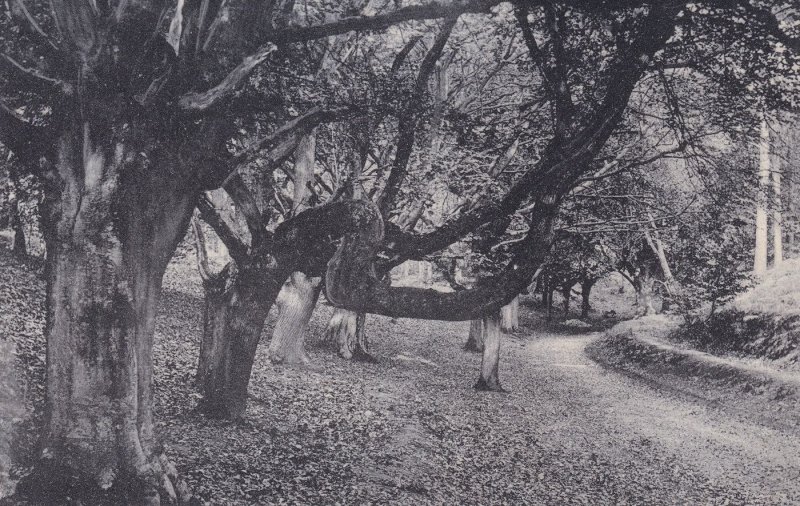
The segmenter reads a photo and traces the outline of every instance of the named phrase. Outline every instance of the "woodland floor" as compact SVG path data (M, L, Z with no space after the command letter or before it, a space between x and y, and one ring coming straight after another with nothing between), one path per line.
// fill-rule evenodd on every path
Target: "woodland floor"
M193 385L203 300L196 277L184 261L168 271L156 337L157 417L167 451L195 494L214 504L800 504L800 435L769 429L723 407L601 368L587 357L583 349L597 338L598 333L574 333L559 325L545 325L538 312L523 304L521 332L504 338L500 374L508 395L473 391L481 356L462 351L468 324L368 317L368 329L377 363L346 362L317 341L331 309L322 305L312 320L308 349L314 367L301 369L271 365L265 355L270 328L266 329L250 388L251 398L245 421L236 424L208 419L194 412L197 397ZM5 256L0 269L1 332L17 342L20 368L34 385L26 390L29 404L41 395L35 379L40 377L41 344L35 336L40 330L42 283ZM609 302L600 293L598 309Z

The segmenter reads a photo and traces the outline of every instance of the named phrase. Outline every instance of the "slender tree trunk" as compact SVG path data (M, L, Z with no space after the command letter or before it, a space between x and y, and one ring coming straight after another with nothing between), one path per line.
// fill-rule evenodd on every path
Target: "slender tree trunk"
M477 390L488 391L504 391L500 383L499 376L499 364L501 337L500 318L499 313L495 313L484 318L485 336L485 344L482 357L481 369L480 376L474 388Z
M783 247L782 224L782 210L781 187L781 179L780 162L776 162L775 167L772 173L773 193L773 207L774 205L772 228L774 255L774 266L777 267L781 266L783 262Z
M167 171L159 167L138 167L134 160L140 149L130 148L104 130L93 131L87 123L67 125L57 144L57 183L46 185L42 219L47 248L46 268L47 286L47 372L45 426L41 455L31 475L19 485L18 493L48 504L62 504L67 496L77 503L146 504L173 501L185 492L185 485L179 485L174 468L162 456L154 433L152 347L156 313L163 273L187 225L199 190L184 182L172 183L160 176Z
M507 305L501 309L501 329L503 332L510 333L517 331L519 328L519 296L517 296Z
M756 197L755 238L754 263L754 274L758 276L762 276L766 273L767 267L768 245L768 236L767 232L768 222L766 206L766 189L769 183L770 171L770 142L769 129L766 119L762 119L761 126L761 134L759 146L759 155L758 189Z
M11 216L11 226L14 233L12 245L12 251L16 257L25 257L27 254L27 244L23 220L20 215L18 201L16 200L12 203Z
M365 329L365 322L366 314L353 312L348 310L337 308L329 321L325 335L325 339L333 342L337 349L338 353L341 357L350 360L373 361L376 359L370 354L369 345Z
M590 297L591 291L596 280L592 279L585 279L581 284L581 295L582 299L581 314L582 319L588 318L590 310Z
M289 278L278 296L276 303L279 312L269 350L270 359L273 363L294 364L306 364L309 360L305 351L305 341L308 324L310 320L320 292L320 280L308 277L300 272L295 272Z
M474 319L476 320L471 320L470 325L468 339L464 347L464 351L479 352L483 352L484 348L484 319Z
M564 320L568 319L569 315L569 309L571 298L571 293L573 285L571 281L567 281L562 287L562 292L564 311Z
M639 314L645 316L657 313L653 302L654 296L654 280L648 274L637 274L634 278L634 285L636 293L636 300L639 307Z

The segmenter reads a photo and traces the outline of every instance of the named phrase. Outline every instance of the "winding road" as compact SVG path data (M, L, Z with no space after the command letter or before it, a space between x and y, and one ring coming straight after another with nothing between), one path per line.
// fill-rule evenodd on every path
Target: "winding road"
M398 459L368 459L362 466L361 480L372 490L365 500L404 504L800 504L800 434L760 426L758 422L668 386L645 382L596 365L584 351L599 334L577 335L541 334L505 339L500 377L511 394L458 393L474 371L459 365L455 352L432 340L420 339L415 348L453 357L438 356L437 367L445 369L424 384L418 384L419 375L407 375L407 388L400 377L381 383L377 389L398 415L396 437L385 444L385 453ZM374 486L394 489L391 496L383 496ZM414 410L413 405L428 407Z

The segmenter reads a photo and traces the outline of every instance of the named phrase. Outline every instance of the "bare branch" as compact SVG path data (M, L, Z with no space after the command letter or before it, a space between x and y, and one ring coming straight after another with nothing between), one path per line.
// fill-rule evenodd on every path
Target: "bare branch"
M488 12L491 7L500 4L503 0L457 0L448 2L441 2L435 1L420 5L404 7L387 14L371 16L360 16L344 18L333 22L313 26L301 27L293 27L276 31L266 34L266 40L279 44L307 41L359 30L382 30L401 22L415 20L435 19L456 16L465 13L479 13Z
M208 199L203 195L198 201L197 207L204 221L209 224L228 249L229 254L233 258L235 262L240 263L247 259L248 247L239 237L225 221Z
M216 86L204 92L193 92L185 94L179 98L178 104L181 109L189 111L201 112L221 103L233 94L250 74L254 68L264 61L270 54L276 50L276 46L272 44L268 44L254 54L247 57Z
M363 114L363 110L352 107L343 107L325 110L318 107L314 107L306 113L285 123L273 132L251 143L243 150L231 159L230 167L235 167L234 171L250 161L262 151L266 149L270 149L275 152L269 154L269 159L277 163L286 159L295 149L301 138L320 124L344 119L348 117Z
M234 202L236 206L243 214L251 236L251 244L254 249L268 238L266 227L260 211L254 197L239 173L235 173L235 175L227 180L224 186L225 190Z
M72 86L66 82L59 79L53 78L45 75L34 68L26 67L10 56L4 53L0 53L0 62L5 63L6 67L13 71L24 81L36 87L44 86L48 88L54 88L66 95L71 95L73 90Z
M563 48L558 34L559 30L557 18L551 5L546 11L547 24L550 29L556 51L555 59L556 63L552 66L547 64L547 57L538 46L528 19L529 9L520 7L515 8L515 15L517 19L532 60L539 68L544 79L545 85L555 103L556 111L556 122L558 134L563 135L574 113L574 108L568 84L566 71L563 66Z
M25 17L30 26L40 39L43 42L51 49L57 51L59 50L58 46L51 39L42 29L38 23L28 10L22 0L13 0Z
M195 245L198 271L204 283L207 283L213 280L215 276L211 273L209 268L207 251L205 239L205 235L202 230L199 220L196 214L192 218L191 223L195 239Z
M410 38L410 39L398 53L393 61L391 69L391 74L394 75L397 73L413 49L416 45L422 38L422 36L415 36Z
M406 174L408 164L415 140L419 113L428 81L458 19L458 16L448 18L422 62L419 71L415 84L414 94L410 102L403 111L399 119L397 148L394 161L385 187L379 199L379 207L384 218L388 217Z

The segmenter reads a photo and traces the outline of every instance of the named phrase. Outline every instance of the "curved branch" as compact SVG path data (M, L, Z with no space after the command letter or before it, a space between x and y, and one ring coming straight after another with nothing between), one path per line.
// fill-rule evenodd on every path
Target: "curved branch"
M198 271L204 284L216 279L209 269L208 261L208 257L205 239L205 235L202 230L200 223L196 215L194 215L191 220L191 224L195 239L196 261L198 267Z
M241 264L247 260L248 247L230 227L206 197L202 196L198 201L197 206L203 220L210 225L226 247L231 257L237 263Z
M522 175L500 201L489 201L446 223L434 231L424 234L405 233L394 227L387 227L386 250L389 256L389 263L394 263L407 259L420 259L426 255L445 248L481 225L514 213L523 202L549 194L559 195L569 190L581 176L592 170L591 162L600 151L620 122L636 83L649 66L653 56L672 35L679 5L652 7L636 39L619 58L612 68L604 99L593 115L575 135L565 139L554 137L545 150L541 160Z
M227 180L224 188L244 217L251 236L251 243L252 249L256 249L269 237L266 229L266 225L254 197L242 178L240 174L236 173L232 177Z
M23 14L31 28L40 40L42 42L49 47L50 50L57 51L60 49L47 34L46 34L38 23L28 10L23 1L24 0L13 0Z
M387 14L371 16L358 16L345 18L332 22L313 26L299 27L293 27L275 31L265 34L265 40L280 44L302 42L360 30L382 30L403 21L434 19L456 16L465 13L487 13L491 7L500 4L504 0L456 0L448 2L430 2L420 5L404 7Z
M217 85L207 91L186 93L178 99L178 105L182 110L196 112L203 112L222 103L232 95L249 76L252 71L277 49L274 44L267 44L252 55L248 56L236 67Z
M380 282L375 275L373 266L374 256L382 243L383 225L379 210L368 203L362 203L363 207L351 216L340 216L335 220L350 227L355 231L344 236L336 253L329 262L326 274L326 295L333 305L355 311L398 317L458 321L474 319L498 310L526 288L548 255L554 236L554 224L557 208L556 199L551 195L537 202L530 229L524 240L518 244L513 259L500 274L481 281L475 288L448 293L427 289L404 287L392 287Z
M5 63L6 67L12 71L18 76L20 80L33 86L39 88L52 89L54 88L65 95L70 95L73 90L71 85L61 80L47 76L42 73L37 69L30 67L26 67L10 56L4 53L0 53L0 62Z
M447 19L431 48L423 59L415 84L414 94L410 102L403 111L399 119L397 148L395 157L386 186L379 199L379 207L384 218L388 217L407 172L407 168L415 140L419 114L424 94L428 81L458 19L458 15Z

